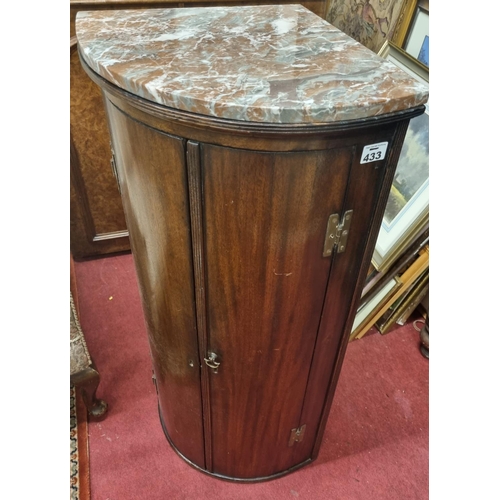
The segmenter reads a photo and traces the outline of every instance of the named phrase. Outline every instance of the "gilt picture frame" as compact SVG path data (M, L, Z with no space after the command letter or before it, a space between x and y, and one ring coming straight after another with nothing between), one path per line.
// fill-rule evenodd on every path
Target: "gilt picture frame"
M428 221L429 213L429 106L426 104L426 112L422 115L411 120L408 129L403 146L380 231L377 240L372 262L373 266L380 272L384 272L398 257L412 238ZM428 83L429 77L429 71L427 67L391 42L386 42L378 54L390 61L421 82Z
M422 4L420 1L414 14L412 22L405 41L402 47L407 53L421 62L426 66L429 67L429 11Z
M403 47L404 43L406 39L411 26L414 15L418 4L418 0L406 0L400 13L397 23L395 27L394 32L392 39L393 44L399 47Z

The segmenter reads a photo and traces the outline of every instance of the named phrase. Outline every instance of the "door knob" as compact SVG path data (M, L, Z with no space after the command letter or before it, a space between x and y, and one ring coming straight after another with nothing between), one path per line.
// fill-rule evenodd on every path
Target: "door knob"
M213 373L218 373L218 368L220 364L220 362L216 361L217 357L216 353L212 352L208 352L208 358L204 358L205 363L209 368L213 369Z

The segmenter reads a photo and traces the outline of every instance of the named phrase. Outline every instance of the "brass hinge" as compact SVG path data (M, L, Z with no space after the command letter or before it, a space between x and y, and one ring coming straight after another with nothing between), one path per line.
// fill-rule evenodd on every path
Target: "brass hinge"
M345 213L341 223L339 223L340 218L338 214L331 214L328 220L323 252L323 257L327 257L331 255L335 246L337 246L337 253L341 253L345 251L348 236L353 214L353 210L347 210Z
M306 427L306 424L305 424L301 426L302 427L292 429L288 444L289 447L294 446L295 442L299 442L303 440L304 435Z

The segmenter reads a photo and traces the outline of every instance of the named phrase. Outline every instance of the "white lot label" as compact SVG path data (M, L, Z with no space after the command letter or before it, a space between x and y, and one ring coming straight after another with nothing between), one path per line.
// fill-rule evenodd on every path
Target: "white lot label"
M376 161L382 160L385 158L388 142L384 142L365 146L362 153L360 164Z

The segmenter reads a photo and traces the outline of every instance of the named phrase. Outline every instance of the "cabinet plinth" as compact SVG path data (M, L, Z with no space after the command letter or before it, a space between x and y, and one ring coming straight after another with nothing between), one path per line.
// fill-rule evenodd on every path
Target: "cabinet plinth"
M262 113L262 120L228 119L232 112L241 115L243 108L225 109L214 107L212 114L192 112L186 93L179 100L179 109L142 95L136 87L124 88L128 70L101 72L102 59L90 66L96 50L86 35L82 32L81 61L86 72L103 90L114 154L114 160L137 272L155 374L161 422L167 438L179 455L197 468L214 476L239 481L257 481L278 477L311 462L317 456L356 309L373 250L409 120L423 112L422 96L377 115L374 103L372 115L320 122L305 118L309 108L298 99L287 108L280 108L278 121L269 120L269 109ZM366 163L361 159L365 146L388 143L383 158ZM146 84L146 90L161 101L181 94L167 85L160 91ZM314 16L302 8L294 5L287 15ZM322 116L323 104L317 99L315 112ZM222 11L207 12L207 18L222 16ZM258 109L254 104L249 115L258 116ZM185 15L167 12L168 19ZM141 69L145 82L150 77ZM285 24L273 24L283 31Z

